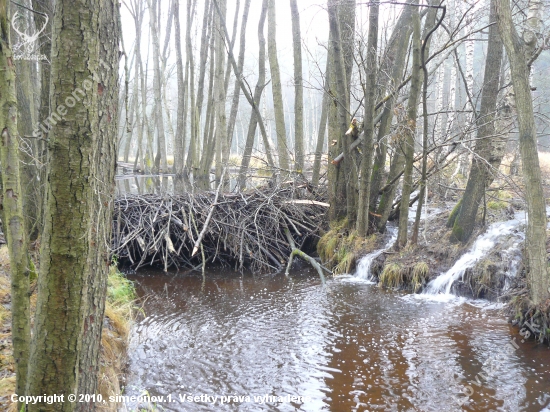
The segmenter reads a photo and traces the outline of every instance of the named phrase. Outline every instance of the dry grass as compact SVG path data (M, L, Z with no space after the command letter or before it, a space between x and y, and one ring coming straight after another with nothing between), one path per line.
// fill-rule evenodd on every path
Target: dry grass
M424 285L429 274L429 267L427 263L423 262L417 262L414 266L412 270L412 277L410 283L414 293L415 293Z
M403 283L403 269L401 265L397 263L388 263L384 268L382 272L379 277L379 285L391 288L399 288Z
M325 265L333 268L334 275L350 273L354 266L358 257L366 250L371 251L374 247L376 239L376 234L365 238L359 237L356 231L346 229L347 223L346 219L332 225L330 230L322 236L318 243L317 248L318 253Z

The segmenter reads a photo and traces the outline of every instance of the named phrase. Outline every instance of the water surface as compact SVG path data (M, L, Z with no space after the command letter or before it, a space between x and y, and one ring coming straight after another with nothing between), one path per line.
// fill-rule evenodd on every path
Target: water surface
M200 275L181 275L145 271L130 277L137 282L139 295L147 297L144 304L144 315L134 328L129 352L130 360L126 395L172 396L173 403L156 404L170 411L427 411L542 411L550 402L550 349L530 341L522 343L517 330L511 327L499 310L485 302L456 299L450 302L436 302L409 295L381 290L371 283L348 277L328 281L327 288L322 287L316 273L306 268L286 279L283 275L265 276L237 275L219 270L208 273L204 283ZM179 395L250 396L250 400L221 405L217 402L179 402ZM253 396L307 396L311 399L304 402L281 402L255 403ZM132 410L139 405L130 402L126 405Z

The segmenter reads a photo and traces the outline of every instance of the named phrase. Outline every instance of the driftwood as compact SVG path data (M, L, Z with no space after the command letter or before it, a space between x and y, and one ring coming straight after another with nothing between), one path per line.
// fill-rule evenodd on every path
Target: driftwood
M203 192L177 195L121 195L115 201L112 249L120 261L127 263L136 269L145 265L162 265L165 270L169 267L197 268L205 261L233 266L235 270L250 269L254 272L270 272L283 270L293 249L306 249L325 227L328 204L324 202L326 196L317 194L306 184L291 183L273 188L268 187L237 193ZM285 233L286 227L294 244L290 243ZM193 250L199 248L202 252L194 256Z

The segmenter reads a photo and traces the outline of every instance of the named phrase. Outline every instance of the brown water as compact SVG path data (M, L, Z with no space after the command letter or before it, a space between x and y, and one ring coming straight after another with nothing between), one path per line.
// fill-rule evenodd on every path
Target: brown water
M458 300L446 303L423 300L400 293L382 291L373 285L350 278L330 280L324 289L314 272L304 269L287 279L282 275L253 277L220 272L209 272L204 284L200 275L185 276L144 271L130 278L137 282L139 295L147 297L144 306L145 315L135 326L131 338L129 375L125 395L171 396L172 402L155 402L159 410L182 411L411 411L540 411L550 404L550 349L529 341L522 343L519 333L507 323L504 316L486 302ZM255 402L254 396L291 395L309 397L301 402L287 398L265 403ZM207 402L180 402L180 396L219 396ZM222 405L220 396L250 396L250 402L245 398ZM128 401L127 407L134 410L139 404ZM516 346L508 344L513 337Z

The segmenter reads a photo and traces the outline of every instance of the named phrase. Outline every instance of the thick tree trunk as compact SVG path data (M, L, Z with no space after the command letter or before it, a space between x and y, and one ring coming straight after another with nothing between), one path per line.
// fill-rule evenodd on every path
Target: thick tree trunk
M294 138L295 156L295 164L294 168L297 173L302 173L304 166L304 151L303 108L304 104L303 99L302 61L301 40L300 17L296 0L290 0L292 23L294 67L295 109L295 134Z
M519 130L519 139L522 170L525 187L528 217L526 240L526 248L528 260L528 281L531 299L536 306L545 302L549 295L550 278L548 272L546 246L546 206L542 185L541 172L538 158L536 129L534 119L532 98L529 81L529 69L526 63L530 56L526 56L526 52L530 49L529 44L522 41L513 25L509 0L495 0L497 19L500 34L509 59L512 81L514 90Z
M37 308L29 369L28 394L61 394L80 393L78 383L87 386L97 368L96 348L82 348L98 337L102 323L105 276L108 270L107 249L110 225L110 199L116 154L111 132L115 130L117 117L114 101L119 92L116 82L118 63L118 4L111 0L100 3L89 0L57 0L53 28L52 64L51 107L65 119L53 125L50 134L49 148L50 156L44 230L42 236ZM41 402L27 407L29 411L73 411L77 403L49 404ZM91 374L80 380L80 372ZM98 74L104 71L108 73L104 79Z
M204 86L206 69L206 65L208 54L208 46L210 42L211 29L210 31L212 11L210 7L210 0L205 1L203 20L201 39L201 46L199 60L199 72L197 90L196 105L193 101L194 97L193 89L194 81L194 66L192 63L192 45L189 39L187 43L187 50L189 66L189 83L191 98L191 133L186 168L192 170L195 175L200 167L199 158L199 154L200 150L199 133L201 121L204 96Z
M378 30L379 4L376 0L370 7L369 12L369 29L367 45L367 52L365 72L366 78L366 83L363 88L365 99L364 135L363 146L363 158L361 164L361 169L360 188L358 202L357 231L359 236L364 237L367 235L369 228L369 208L371 175L374 144L373 140L374 136L374 109L376 100L377 61L378 39Z
M277 140L277 146L279 158L279 167L285 172L289 170L289 164L288 145L286 133L286 128L284 118L284 108L279 66L277 54L276 33L276 21L275 0L268 0L268 54L271 77L271 83L275 116L275 121Z
M115 187L114 178L116 167L116 140L118 120L117 102L119 91L118 78L119 56L119 44L121 33L118 0L102 0L99 18L99 68L97 112L99 116L98 127L94 141L92 171L94 178L91 182L92 194L92 204L91 227L88 231L89 251L88 270L86 282L87 290L81 351L79 355L79 370L78 393L87 394L97 393L101 336L102 334L108 273L110 262L110 246L113 199ZM92 401L77 403L76 411L95 411L97 404Z
M0 0L0 130L1 134L0 155L0 161L2 168L2 189L3 229L7 241L10 260L12 327L13 355L16 367L16 393L25 393L25 388L28 371L30 335L29 290L29 264L27 252L28 244L23 216L23 194L21 186L21 179L19 155L19 139L17 119L16 78L15 67L10 42L9 0Z
M500 69L503 53L503 45L496 24L489 28L488 45L480 109L476 124L478 128L474 155L465 191L460 202L460 207L458 211L448 223L452 230L451 239L455 241L467 242L473 231L478 209L487 187L493 181L491 169L498 167L504 153L502 149L505 145L505 139L499 136L495 136L495 125L497 104L500 82ZM490 10L490 22L496 22L495 4L492 0Z

